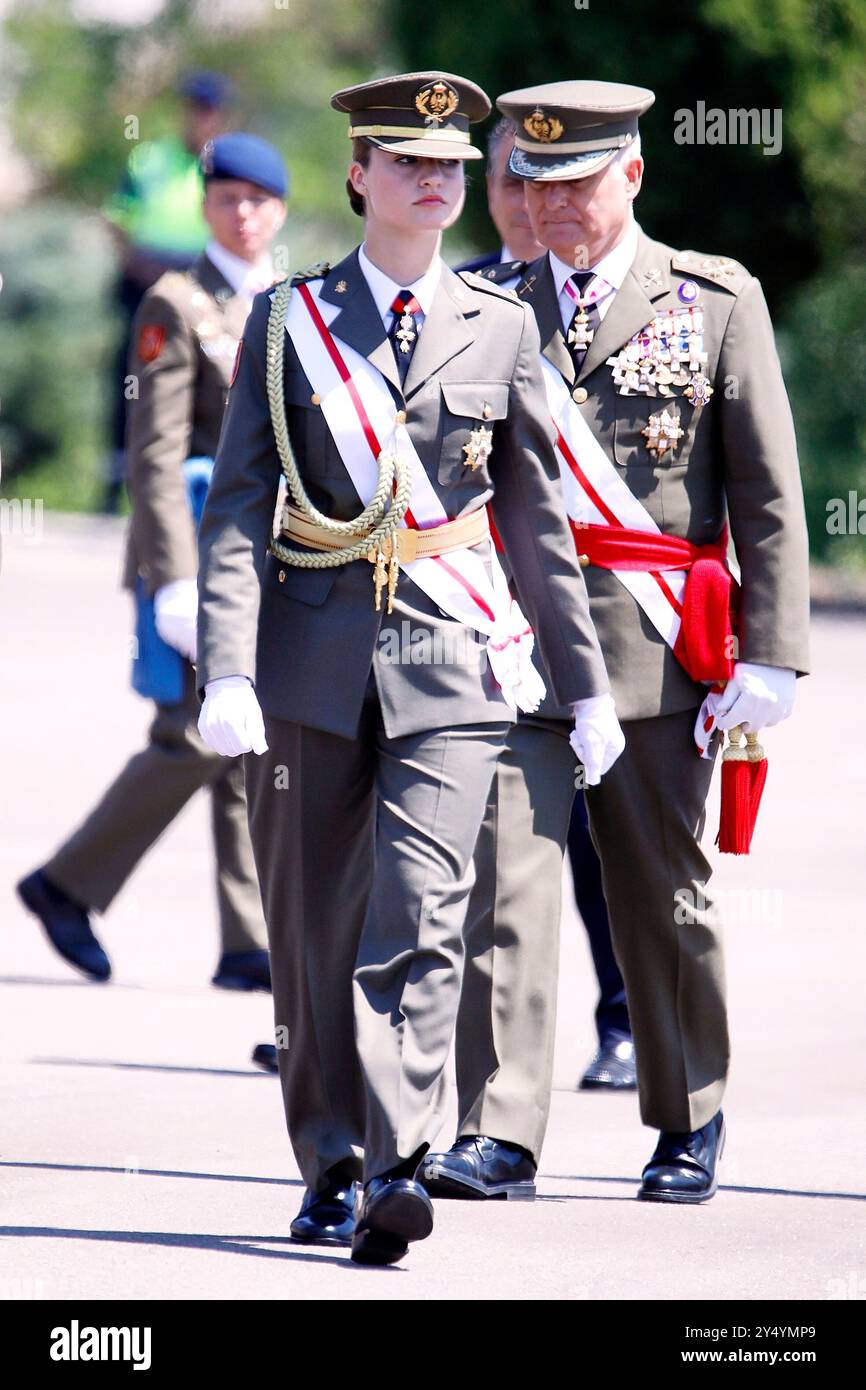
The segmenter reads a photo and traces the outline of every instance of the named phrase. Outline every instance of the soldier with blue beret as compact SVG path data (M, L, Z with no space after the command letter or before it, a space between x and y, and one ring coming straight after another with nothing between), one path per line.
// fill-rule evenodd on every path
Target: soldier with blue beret
M197 525L216 451L230 378L245 320L255 294L275 281L269 245L285 219L288 179L280 151L258 136L239 131L210 139L200 154L204 216L211 238L189 271L167 271L145 295L134 319L128 381L131 385L127 429L128 485L132 502L124 581L137 597L137 645L132 684L156 705L148 746L132 758L73 836L18 886L25 904L39 916L52 944L66 960L94 980L110 977L110 960L92 930L90 912L105 913L134 868L194 793L205 786L211 794L221 948L214 984L228 989L270 989L270 976L265 928L248 829L241 759L226 762L205 745L197 733L198 702L195 696Z

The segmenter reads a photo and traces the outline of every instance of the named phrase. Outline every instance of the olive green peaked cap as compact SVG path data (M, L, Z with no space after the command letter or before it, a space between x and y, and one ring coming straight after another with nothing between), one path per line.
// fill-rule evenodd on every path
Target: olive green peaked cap
M332 96L330 106L349 113L349 137L366 137L376 145L393 153L435 158L480 159L483 154L470 144L469 124L485 119L491 109L490 100L480 87L464 78L440 70L398 75L369 82L341 90Z
M509 172L526 180L553 180L582 178L601 169L638 136L638 117L652 105L656 96L648 89L621 83L576 80L552 83L505 93L497 99L498 109L518 127L514 147L508 162Z

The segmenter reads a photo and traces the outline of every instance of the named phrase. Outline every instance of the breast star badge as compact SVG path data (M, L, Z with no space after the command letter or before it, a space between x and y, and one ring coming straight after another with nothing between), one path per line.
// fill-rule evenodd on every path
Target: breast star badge
M686 388L682 394L689 400L693 407L701 406L707 403L714 392L709 380L703 373L698 372L692 375Z
M493 431L481 425L471 431L468 443L463 446L463 450L467 457L466 462L473 471L480 466L486 465L492 451Z
M684 433L679 424L680 415L677 409L666 408L662 411L650 415L648 424L641 432L646 439L648 451L661 457L669 450L673 451Z

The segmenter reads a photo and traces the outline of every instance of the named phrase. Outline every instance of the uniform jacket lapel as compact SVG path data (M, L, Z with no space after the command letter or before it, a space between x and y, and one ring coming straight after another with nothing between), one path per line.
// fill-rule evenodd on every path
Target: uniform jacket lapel
M361 269L356 249L327 274L321 290L321 297L325 302L338 306L340 311L329 325L331 333L367 358L397 390L401 390L399 374L391 343L387 336L383 322Z
M241 338L247 315L247 305L236 293L222 274L204 252L193 265L192 272L202 287L214 300L220 312L225 330L236 338Z
M407 400L433 375L459 353L474 342L475 338L465 315L472 312L468 307L469 297L463 281L443 263L440 281L429 313L425 318L407 373L404 391Z
M635 260L596 333L583 361L577 380L582 381L655 317L654 301L667 294L670 288L669 261L663 249L640 232ZM545 255L528 266L517 289L518 296L530 303L536 313L543 355L554 364L571 386L575 383L574 363L566 344L560 308L549 260Z
M571 386L575 381L575 369L572 357L566 345L560 309L553 276L547 254L528 265L516 291L519 297L531 305L535 313L540 335L542 353L560 372Z
M617 292L588 349L578 376L580 382L613 355L638 331L652 321L655 312L653 301L669 291L669 274L665 268L666 262L658 247L639 231L637 252L633 263L621 287Z

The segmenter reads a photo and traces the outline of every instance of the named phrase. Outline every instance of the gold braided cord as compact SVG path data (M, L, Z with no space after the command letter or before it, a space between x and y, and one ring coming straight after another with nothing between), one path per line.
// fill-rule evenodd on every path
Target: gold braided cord
M411 490L411 472L408 464L390 451L383 450L379 453L377 486L369 504L356 518L346 521L329 518L318 510L308 497L296 465L290 441L285 411L284 388L285 318L292 291L291 280L287 278L275 287L268 321L266 344L266 386L276 446L289 490L295 504L311 521L336 535L356 538L340 549L328 551L291 550L275 539L270 542L271 551L285 563L307 568L328 568L368 556L371 551L380 551L383 542L392 536L402 520L409 505ZM396 487L392 500L392 485L396 476Z

